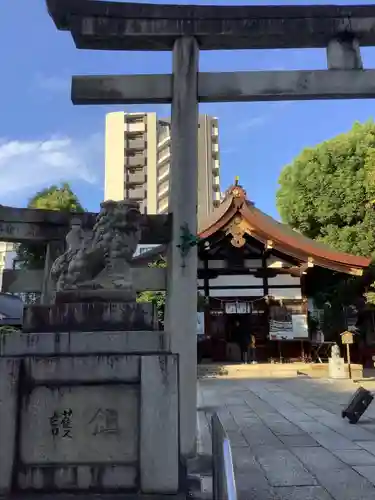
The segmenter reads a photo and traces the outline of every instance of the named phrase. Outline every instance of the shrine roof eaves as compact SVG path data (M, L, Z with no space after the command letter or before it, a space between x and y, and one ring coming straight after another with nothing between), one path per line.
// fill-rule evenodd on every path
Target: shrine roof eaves
M311 48L326 47L329 41L340 33L349 32L356 36L362 46L375 45L375 6L369 5L342 6L338 5L223 6L149 4L126 2L106 2L94 0L46 0L48 10L58 29L71 31L77 47L98 50L171 50L176 39L182 36L195 36L202 50L289 48Z
M232 219L238 214L246 220L251 228L251 233L255 238L259 237L264 241L269 241L273 243L274 247L288 255L305 256L306 261L310 258L316 259L317 264L334 270L338 265L342 268L347 268L350 273L354 269L360 270L368 267L371 262L371 258L358 256L337 251L322 243L311 239L294 230L289 226L279 222L255 207L253 203L247 200L245 191L240 187L240 196L236 197L229 193L223 202L201 225L199 229L199 237L203 239L208 238L227 226Z

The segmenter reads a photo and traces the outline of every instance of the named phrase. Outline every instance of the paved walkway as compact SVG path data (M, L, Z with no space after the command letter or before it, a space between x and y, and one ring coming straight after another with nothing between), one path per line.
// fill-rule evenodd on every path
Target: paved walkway
M232 444L239 500L330 500L375 500L375 401L370 407L357 425L352 425L341 418L341 411L357 387L350 381L332 381L303 377L293 379L253 380L204 379L199 381L199 403L198 420L200 453L210 453L209 420L213 411L217 411L228 434Z

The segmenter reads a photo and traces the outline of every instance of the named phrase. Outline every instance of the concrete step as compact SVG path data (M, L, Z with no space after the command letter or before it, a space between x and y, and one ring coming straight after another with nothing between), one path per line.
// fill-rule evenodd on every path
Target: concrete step
M307 375L313 378L329 378L329 369L327 363L316 363L314 364L307 364L299 369L298 372L300 374ZM363 366L359 364L351 364L352 379L363 379Z
M260 363L255 365L249 364L216 364L198 365L198 378L211 377L245 378L267 378L279 376L296 377L298 368L295 364L266 364Z
M189 497L186 493L182 493L169 495L163 495L155 494L145 495L134 493L119 493L107 494L93 493L89 494L83 493L54 493L45 493L41 494L35 493L15 493L6 497L7 499L16 500L185 500Z
M307 363L297 362L295 363L259 363L255 365L249 364L232 364L222 363L202 364L198 365L197 374L199 378L221 377L228 378L268 378L291 377L296 377L300 375L304 375L316 378L328 378L328 363ZM363 376L363 369L362 365L352 364L352 379L361 379Z

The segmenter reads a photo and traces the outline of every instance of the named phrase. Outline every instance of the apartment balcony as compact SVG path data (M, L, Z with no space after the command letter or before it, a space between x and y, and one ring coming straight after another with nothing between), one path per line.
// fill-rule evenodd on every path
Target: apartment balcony
M213 197L214 201L219 203L220 204L222 200L222 195L219 189L219 191L214 190Z
M212 128L212 137L213 137L217 138L219 134L219 130L217 126L215 125L213 125Z
M169 209L168 204L167 202L166 204L162 205L158 210L158 214L167 214Z
M143 214L147 214L147 200L145 199L141 200L143 201L139 201L139 209L142 215Z
M145 132L146 130L146 124L142 121L143 122L139 121L140 122L126 122L124 126L124 131L128 133L134 133Z
M219 176L215 176L213 179L213 187L214 191L220 191L220 178Z
M130 156L126 156L125 159L125 167L142 167L146 166L146 155L144 154L137 154L139 155Z
M168 185L160 187L159 186L159 190L157 194L157 197L159 201L159 204L162 204L162 201L163 199L168 197L169 195L169 182Z
M169 134L168 136L164 137L158 141L157 148L160 149L164 147L169 144L170 144L171 138Z
M166 196L161 199L159 199L157 205L157 209L158 213L168 211L169 200L168 196ZM165 194L169 194L169 190L167 190Z
M146 189L143 185L141 186L133 186L135 187L129 186L126 190L126 198L130 200L142 200L146 198Z
M169 161L171 157L171 153L169 148L167 149L169 150L161 154L158 158L158 165L161 165L167 161Z
M126 142L126 149L129 150L144 150L146 147L146 142L144 138L128 138Z
M146 174L142 171L138 172L134 172L134 173L129 172L127 173L126 184L135 184L139 185L140 184L144 184L146 181Z
M212 170L214 175L217 176L219 174L220 170L220 165L219 160L215 159L213 161L213 166Z
M168 168L158 171L158 183L160 183L165 180L169 177L170 171L169 166Z
M215 155L219 153L219 144L217 143L212 143L212 151Z

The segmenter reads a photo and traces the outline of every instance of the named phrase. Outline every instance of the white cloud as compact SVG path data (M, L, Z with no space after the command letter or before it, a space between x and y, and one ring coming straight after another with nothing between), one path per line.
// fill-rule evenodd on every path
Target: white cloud
M81 181L91 184L101 183L104 168L103 139L102 134L94 134L86 139L79 141L69 137L52 137L46 140L25 141L14 139L0 139L0 203L11 204L13 195L31 195L34 191L55 183L77 181Z
M246 130L251 128L258 127L264 125L267 121L269 117L268 113L263 115L261 115L253 117L248 120L242 122L238 124L238 129L242 130Z
M247 130L253 128L260 127L264 125L271 120L272 120L276 112L280 112L284 109L292 105L296 101L275 101L269 104L273 107L271 107L269 112L256 116L244 121L239 123L238 128L240 130Z
M49 75L51 76L41 74L37 74L35 78L35 85L40 89L46 91L50 93L56 93L69 92L71 84L71 77L65 76L57 76Z

